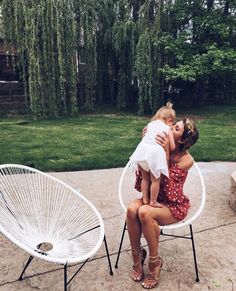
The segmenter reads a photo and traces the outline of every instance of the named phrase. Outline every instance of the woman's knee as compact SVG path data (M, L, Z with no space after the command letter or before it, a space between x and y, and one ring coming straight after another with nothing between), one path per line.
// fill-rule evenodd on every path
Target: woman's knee
M138 215L141 222L142 223L148 222L152 219L151 215L150 206L148 205L144 205L140 207L138 211Z
M127 218L130 219L136 219L138 216L138 208L136 204L132 202L128 204L127 211Z

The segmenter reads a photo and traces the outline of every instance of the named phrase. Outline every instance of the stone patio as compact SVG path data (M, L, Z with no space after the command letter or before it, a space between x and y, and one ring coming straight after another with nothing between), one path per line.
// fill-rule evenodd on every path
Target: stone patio
M198 164L204 177L207 194L206 204L203 213L193 224L198 263L200 282L195 283L195 271L193 261L191 241L175 238L161 237L160 252L165 261L160 283L154 290L167 291L198 291L216 290L229 291L236 290L236 213L230 208L229 203L231 196L231 175L236 169L236 163L228 162L213 162L209 163L199 162ZM126 233L118 269L114 268L120 237L124 222L125 215L119 203L117 193L119 178L122 168L59 173L50 173L78 190L95 205L104 219L105 231L111 257L114 275L110 277L104 245L99 251L94 259L85 265L85 266L68 287L69 291L79 290L84 291L102 291L143 290L140 284L132 281L129 277L132 265L130 247ZM39 290L58 291L63 290L63 270L61 266L35 259L27 270L28 279L21 282L17 280L29 255L0 234L0 291L20 291ZM69 267L70 275L79 266ZM186 230L182 229L182 234L188 234L188 227Z

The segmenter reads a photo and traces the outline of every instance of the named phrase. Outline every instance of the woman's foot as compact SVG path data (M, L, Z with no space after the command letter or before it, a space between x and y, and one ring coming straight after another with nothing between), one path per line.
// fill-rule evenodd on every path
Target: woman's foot
M162 204L157 202L158 201L150 201L150 206L160 208L164 207L163 206Z
M145 277L144 281L142 284L143 288L146 289L151 289L156 287L159 282L161 269L163 265L163 261L161 257L156 256L154 257L149 257L149 262L148 273Z
M133 262L133 271L131 276L134 281L139 282L141 281L144 275L143 266L147 253L145 249L137 248L139 249L132 250Z

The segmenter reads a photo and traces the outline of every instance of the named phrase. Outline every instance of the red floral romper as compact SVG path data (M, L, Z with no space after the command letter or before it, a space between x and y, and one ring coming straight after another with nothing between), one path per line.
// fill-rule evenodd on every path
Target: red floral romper
M158 202L165 204L170 210L173 216L178 220L183 220L186 216L190 207L190 202L187 196L184 195L183 190L183 186L187 176L188 172L184 170L179 168L176 162L171 162L169 166L169 178L163 175L160 187L160 191L158 197ZM135 189L141 192L141 179L142 181L141 173L137 173L136 176L137 176L135 185Z

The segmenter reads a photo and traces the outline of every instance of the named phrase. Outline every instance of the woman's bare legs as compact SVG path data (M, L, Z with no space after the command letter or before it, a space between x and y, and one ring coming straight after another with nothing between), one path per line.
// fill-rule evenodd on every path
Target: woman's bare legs
M144 205L139 208L138 213L139 219L141 223L141 228L144 236L147 242L149 249L149 256L153 258L158 258L155 260L150 260L148 268L150 273L147 274L143 283L143 287L147 289L154 288L158 284L158 280L151 274L155 274L161 263L160 259L158 257L158 250L160 233L160 229L159 225L164 225L174 223L177 221L172 215L169 209L165 205L161 208L151 207L148 205Z
M143 267L141 261L140 243L142 232L141 224L139 220L138 213L139 208L143 205L142 199L138 199L129 203L127 210L127 218L126 220L128 231L132 251L133 261L133 272L132 277L134 281L139 281L142 279L143 275Z
M157 202L157 198L159 193L160 186L160 182L161 178L157 178L150 172L151 185L150 188L150 206L154 207L158 207L162 208L162 204Z
M146 171L140 166L139 165L140 172L141 170L142 178L141 185L141 189L143 197L143 204L149 204L150 200L150 182L151 184L150 177L150 173Z

